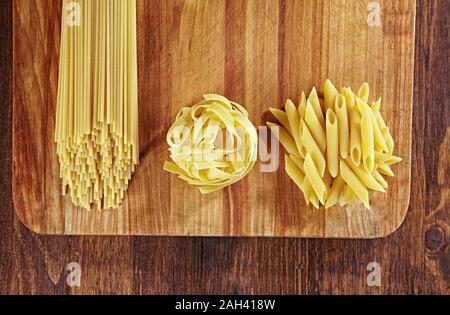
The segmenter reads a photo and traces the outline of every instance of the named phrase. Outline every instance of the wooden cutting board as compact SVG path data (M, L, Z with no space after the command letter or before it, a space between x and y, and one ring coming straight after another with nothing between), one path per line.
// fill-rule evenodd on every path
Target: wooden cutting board
M53 140L57 86L61 14L61 1L47 0L15 0L14 6L13 196L17 214L26 226L37 233L66 235L83 234L228 236L284 236L340 238L372 238L385 236L395 231L401 224L407 212L410 190L410 165L415 15L415 0L391 1L348 1L204 0L138 0L139 106L141 161L121 209L89 212L73 206L68 198L60 197L61 183L58 177L58 163ZM365 210L358 202L346 207L317 210L306 206L301 193L284 172L282 160L278 172L262 173L259 162L250 174L241 182L214 194L203 196L195 189L162 170L163 163L168 157L165 135L178 110L199 100L204 93L219 93L246 106L255 125L263 126L269 106L281 108L286 98L297 100L301 90L309 91L315 85L320 91L325 78L329 78L338 86L350 86L357 89L364 80L370 83L372 95L383 96L383 115L391 128L396 145L395 153L405 160L394 168L397 178L389 180L388 194L371 193L372 210ZM379 26L376 19L377 2L381 8Z

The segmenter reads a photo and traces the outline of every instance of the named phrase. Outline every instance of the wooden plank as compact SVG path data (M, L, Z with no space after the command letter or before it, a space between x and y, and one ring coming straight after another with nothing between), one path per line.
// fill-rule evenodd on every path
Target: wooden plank
M367 22L368 8L360 2L319 0L315 1L232 1L216 0L138 1L139 110L141 161L122 206L118 210L95 211L88 212L72 206L69 199L61 197L57 158L53 141L61 4L50 0L34 1L14 1L14 36L13 187L16 209L21 220L35 232L50 234L249 236L284 236L340 238L372 238L385 236L396 230L405 216L409 199L415 1L381 2L382 27L370 27ZM203 93L212 92L222 94L245 105L255 126L265 125L265 113L270 106L282 108L285 99L291 98L297 101L301 90L309 91L314 84L321 91L323 81L329 77L338 85L350 85L355 89L364 81L370 82L373 95L384 97L383 114L392 130L398 154L405 159L401 165L395 166L396 178L392 180L387 194L371 194L373 206L369 212L356 203L347 207L316 210L306 206L299 191L283 171L283 158L277 172L261 173L259 162L252 173L239 183L222 191L205 196L162 170L162 164L168 156L165 134L179 109L197 101ZM36 19L38 26L29 27Z

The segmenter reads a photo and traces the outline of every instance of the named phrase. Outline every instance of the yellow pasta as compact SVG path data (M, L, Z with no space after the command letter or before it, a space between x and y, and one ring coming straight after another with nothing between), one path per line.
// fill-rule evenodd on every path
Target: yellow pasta
M182 108L167 135L167 142L169 146L171 161L165 161L164 170L176 174L190 185L199 187L200 192L204 194L213 192L235 183L245 177L251 170L256 162L258 137L255 128L248 118L248 113L242 106L219 95L207 94L202 101L190 108L186 107ZM279 127L279 133L273 132L279 135L281 141L294 141L283 127ZM272 128L277 125L271 124ZM295 144L291 143L295 149Z
M297 109L291 100L287 100L286 104L285 105L286 112L289 124L290 125L292 130L293 136L297 149L300 153L301 150L300 131L300 116Z
M382 186L378 183L371 173L366 172L365 170L360 167L356 166L351 160L352 159L347 159L347 164L351 169L352 171L358 178L363 184L366 188L377 191L384 192L386 192L385 191Z
M368 172L372 172L374 167L374 149L373 128L372 123L370 115L367 111L363 111L361 119L361 136L362 158L363 164L365 168Z
M313 160L310 154L308 153L305 160L304 165L305 175L308 179L315 193L319 200L322 204L325 204L325 199L327 190L322 178L322 177L319 173Z
M388 187L388 183L387 182L384 178L379 172L376 168L372 174L373 176L382 187L386 189Z
M306 109L305 118L304 120L309 129L310 130L315 142L319 147L322 153L325 152L326 146L326 136L323 125L317 117L317 116L310 101L308 99Z
M299 156L300 154L293 139L286 130L282 127L273 123L267 122L267 126L271 129L272 132L277 138L283 146L288 152L290 154Z
M328 108L326 116L326 132L327 148L326 146L327 152L327 163L328 169L333 178L337 177L339 170L339 137L338 124L336 116L331 108Z
M402 158L386 153L381 152L379 151L375 151L375 162L379 164L393 165L402 161Z
M344 206L352 202L356 198L360 200L366 208L370 208L369 199L369 191L387 192L388 184L384 176L394 176L391 166L402 161L400 157L393 155L394 143L392 136L380 112L381 104L381 98L368 105L370 88L368 84L364 83L355 94L350 87L343 87L340 93L329 79L324 82L324 100L319 98L317 91L313 88L307 99L304 91L300 96L300 103L297 110L292 101L288 100L285 107L287 112L271 109L273 114L284 128L280 128L278 136L287 153L285 167L287 173L303 193L307 205L311 204L318 209L322 205L328 209L337 204ZM268 122L269 127L274 128L274 124Z
M339 149L340 155L343 159L347 158L349 149L349 135L348 118L347 114L346 101L343 95L340 94L336 97L334 106L338 122L339 128Z
M301 118L304 119L305 117L307 101L306 96L304 92L302 92L300 98L300 102L298 108L299 113Z
M64 196L70 191L70 196L74 205L89 209L95 206L99 209L116 208L120 206L132 175L139 161L138 120L136 7L136 0L99 1L74 0L81 10L79 26L69 26L65 17L62 18L61 41L55 136ZM70 1L63 0L64 13Z
M324 156L315 141L310 131L306 124L303 121L302 125L303 127L301 133L301 140L308 153L309 154L310 154L318 170L321 177L323 177L325 173L326 163Z
M339 200L339 204L341 207L349 204L355 199L356 195L351 188L347 185L346 185L343 190Z
M368 113L371 119L372 127L373 131L375 148L380 149L386 152L388 148L387 147L380 128L376 118L375 114L369 106L361 100L362 99L357 98L357 103L361 113L366 112Z
M332 108L334 106L335 98L337 97L338 93L337 89L335 87L329 79L327 79L324 84L325 107L326 111L328 108Z
M350 156L352 160L355 165L359 166L361 161L361 124L361 117L359 111L355 108L353 108L350 125Z
M344 160L340 160L340 173L344 181L358 197L363 203L366 208L370 210L368 191L367 189L360 181L352 171L349 166L348 166Z
M365 82L360 88L357 93L358 97L364 101L366 103L368 102L369 96L369 90L370 92L369 86L367 82Z
M381 174L386 175L392 177L394 177L395 176L392 170L388 165L384 164L379 164L381 165L378 165L377 169Z
M294 161L288 156L286 154L285 159L285 171L298 187L305 193L304 188L304 182L305 176Z
M286 112L283 111L278 109L272 108L269 109L274 116L278 121L286 130L292 137L293 135L290 124L289 123Z
M324 111L325 112L321 104L316 90L314 86L308 98L317 117L323 129L324 127L325 129Z
M333 206L338 203L339 200L343 190L345 186L345 183L340 174L338 174L334 181L332 185L326 201L325 208L327 209Z

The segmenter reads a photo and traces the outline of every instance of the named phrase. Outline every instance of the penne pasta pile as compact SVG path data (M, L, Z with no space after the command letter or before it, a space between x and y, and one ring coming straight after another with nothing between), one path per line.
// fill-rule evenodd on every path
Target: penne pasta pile
M248 118L248 114L244 107L220 95L210 94L204 95L204 99L192 107L186 107L182 108L167 135L171 161L165 161L164 170L174 174L191 185L198 187L202 194L214 192L239 181L248 174L256 163L258 135L255 128Z
M285 111L271 108L271 112L278 121L278 124L267 122L268 126L283 146L287 152L285 159L285 169L287 173L303 193L307 204L318 208L322 205L329 208L337 204L344 206L358 198L369 210L369 190L384 192L388 186L385 176L395 176L390 166L401 161L401 158L393 155L394 143L388 127L380 114L381 98L369 104L369 85L365 82L355 94L351 88L344 88L339 92L330 80L326 80L324 86L324 99L320 99L314 87L308 98L303 91L297 108L291 100L286 101Z

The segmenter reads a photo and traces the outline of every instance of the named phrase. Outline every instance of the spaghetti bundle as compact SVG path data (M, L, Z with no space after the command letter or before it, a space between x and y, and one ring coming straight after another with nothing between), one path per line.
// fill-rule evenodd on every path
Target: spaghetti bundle
M329 80L326 80L324 87L324 101L320 100L314 87L308 98L302 92L298 108L289 99L286 103L284 111L271 108L272 113L280 124L266 123L278 138L288 153L285 158L285 169L288 175L301 190L307 203L319 208L321 203L327 209L338 203L342 206L349 204L355 199L361 200L365 207L369 209L369 190L385 192L388 184L384 176L394 176L390 166L401 161L400 157L393 155L394 143L390 131L380 113L381 99L373 102L369 106L369 85L365 82L355 94L350 88L343 88L340 93Z
M98 209L117 208L121 203L129 182L139 160L138 133L137 55L136 34L136 0L63 0L63 9L55 138L60 166L60 176L62 180L63 195L70 193L72 203L90 210L95 205ZM72 14L76 16L72 25L65 14Z
M167 135L171 161L164 162L164 170L178 175L183 180L190 184L198 187L203 194L214 192L239 181L248 174L256 163L258 135L255 128L248 118L248 113L242 106L219 95L210 94L204 95L204 99L191 108L187 107L182 108Z

